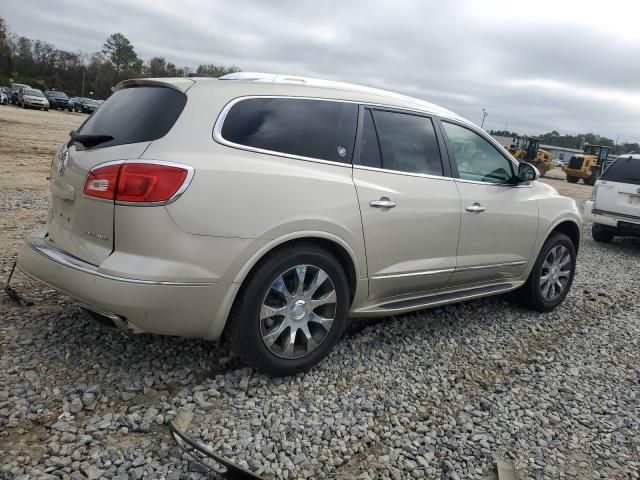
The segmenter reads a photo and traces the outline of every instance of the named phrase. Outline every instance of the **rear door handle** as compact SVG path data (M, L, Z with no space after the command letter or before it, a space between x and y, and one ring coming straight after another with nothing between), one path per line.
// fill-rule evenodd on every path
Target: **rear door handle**
M482 206L478 203L474 203L473 205L467 206L465 208L467 212L476 213L480 213L485 211L485 207Z
M392 201L388 198L387 197L383 197L378 200L374 200L370 201L370 206L374 208L394 208L396 205L396 203Z

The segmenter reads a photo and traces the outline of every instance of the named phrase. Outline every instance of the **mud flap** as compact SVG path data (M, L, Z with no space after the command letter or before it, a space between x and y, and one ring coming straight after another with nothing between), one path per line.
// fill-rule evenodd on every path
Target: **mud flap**
M175 417L169 424L169 429L177 444L181 449L199 463L207 468L217 478L235 480L251 480L253 479L264 480L263 477L258 476L220 456L215 453L207 447L190 438L187 434L191 423L193 419L193 413L187 410L180 409ZM205 460L213 460L213 462Z

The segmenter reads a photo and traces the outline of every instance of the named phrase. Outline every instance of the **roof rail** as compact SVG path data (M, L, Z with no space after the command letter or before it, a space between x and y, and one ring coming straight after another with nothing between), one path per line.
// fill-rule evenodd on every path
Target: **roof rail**
M263 83L284 84L294 84L342 90L361 93L381 96L408 101L431 107L436 107L436 106L428 102L409 96L381 89L354 84L308 77L256 72L235 72L219 77L219 80L226 80L247 81ZM446 110L441 107L437 107L442 110Z

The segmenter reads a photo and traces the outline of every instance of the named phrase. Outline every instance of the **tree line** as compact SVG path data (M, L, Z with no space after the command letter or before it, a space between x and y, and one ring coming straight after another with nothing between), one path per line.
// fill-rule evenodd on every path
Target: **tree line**
M68 51L59 49L50 43L37 39L26 38L10 31L4 19L0 16L0 85L7 85L11 82L24 83L36 88L61 90L72 96L81 96L105 99L111 94L111 88L120 81L127 78L201 76L218 77L227 73L240 71L239 67L210 64L201 64L196 67L178 66L162 57L152 57L146 62L139 57L132 43L121 33L114 33L107 38L101 50L90 53L82 51Z
M634 143L625 142L619 145L613 140L606 137L591 133L578 134L574 135L561 135L558 131L554 130L553 131L539 135L541 144L569 148L577 149L581 150L585 144L598 145L603 145L612 147L612 154L624 154L633 152L640 153L640 144L633 142ZM510 137L515 137L519 136L517 133L504 130L489 130L491 135Z

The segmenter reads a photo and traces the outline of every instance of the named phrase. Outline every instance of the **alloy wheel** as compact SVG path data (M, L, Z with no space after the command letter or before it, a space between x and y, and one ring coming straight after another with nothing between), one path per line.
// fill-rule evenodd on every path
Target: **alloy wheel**
M336 290L330 277L324 270L312 265L297 265L280 274L271 284L262 302L260 312L260 334L265 345L272 353L281 358L290 359L300 358L311 353L324 341L331 329L335 319L337 302Z
M566 289L570 279L572 264L572 259L568 249L562 245L557 245L549 251L542 266L540 280L540 290L543 298L547 301L552 301L558 298Z

